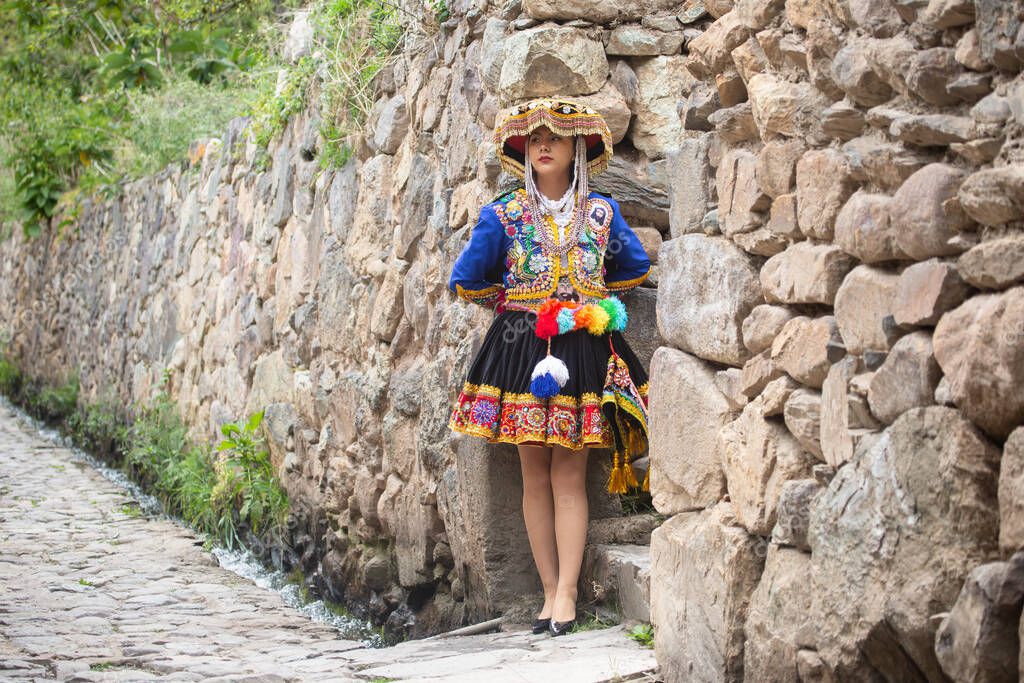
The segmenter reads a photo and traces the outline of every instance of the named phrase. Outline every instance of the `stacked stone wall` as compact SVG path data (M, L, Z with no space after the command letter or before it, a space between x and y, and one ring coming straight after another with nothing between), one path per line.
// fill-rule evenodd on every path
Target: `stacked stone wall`
M686 46L685 69L697 80L679 110L685 126L673 188L701 188L715 207L703 214L692 201L672 205L672 216L685 215L661 250L657 322L665 344L652 360L652 488L657 509L673 516L652 535L652 609L659 659L668 681L1017 680L1021 597L1019 441L1024 420L1024 270L1021 202L1024 29L1021 3L983 0L729 0L707 4L716 20Z

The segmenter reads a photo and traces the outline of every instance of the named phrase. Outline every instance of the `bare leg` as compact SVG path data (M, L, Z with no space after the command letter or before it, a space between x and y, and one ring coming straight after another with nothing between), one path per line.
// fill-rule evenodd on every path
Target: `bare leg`
M538 618L550 618L555 598L558 579L558 556L556 550L551 472L551 447L519 445L523 484L523 514L533 555L542 583L545 595L545 601Z
M554 522L559 568L556 594L552 615L553 620L563 622L574 618L578 583L586 538L589 514L586 486L587 447L575 452L559 446L552 446L551 481L554 498Z

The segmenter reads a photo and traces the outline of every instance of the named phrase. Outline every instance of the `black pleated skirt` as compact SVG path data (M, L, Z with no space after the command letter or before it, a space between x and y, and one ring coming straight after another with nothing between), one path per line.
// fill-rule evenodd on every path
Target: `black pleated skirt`
M645 406L647 401L648 379L645 369L619 331L597 335L580 329L551 338L551 354L565 362L570 377L557 395L542 400L530 392L531 375L536 364L547 355L547 341L536 336L534 329L536 317L532 312L507 309L495 317L469 370L449 422L450 429L485 438L492 443L559 445L575 451L587 446L614 448L613 434L602 411L602 398L613 350L625 364Z

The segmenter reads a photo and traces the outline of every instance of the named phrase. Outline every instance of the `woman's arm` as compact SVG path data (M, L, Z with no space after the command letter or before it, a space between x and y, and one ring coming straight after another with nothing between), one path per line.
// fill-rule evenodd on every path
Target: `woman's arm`
M457 258L453 268L449 282L449 289L465 300L493 309L504 297L504 288L502 278L504 269L503 258L504 232L496 214L490 206L484 206L481 210L477 224L471 229L470 238Z
M650 270L650 260L635 232L630 228L622 216L617 203L608 197L607 201L612 205L613 215L604 261L605 269L605 284L610 293L620 293L636 287L648 277Z

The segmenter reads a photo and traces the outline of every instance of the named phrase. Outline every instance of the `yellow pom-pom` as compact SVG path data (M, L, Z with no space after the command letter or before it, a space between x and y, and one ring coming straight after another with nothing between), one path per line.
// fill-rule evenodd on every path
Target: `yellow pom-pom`
M591 308L590 318L587 324L587 328L590 333L594 335L600 335L605 333L610 317L605 309L596 305L588 304L587 306Z
M574 312L575 329L581 329L588 328L592 318L592 306L588 305L583 305Z

